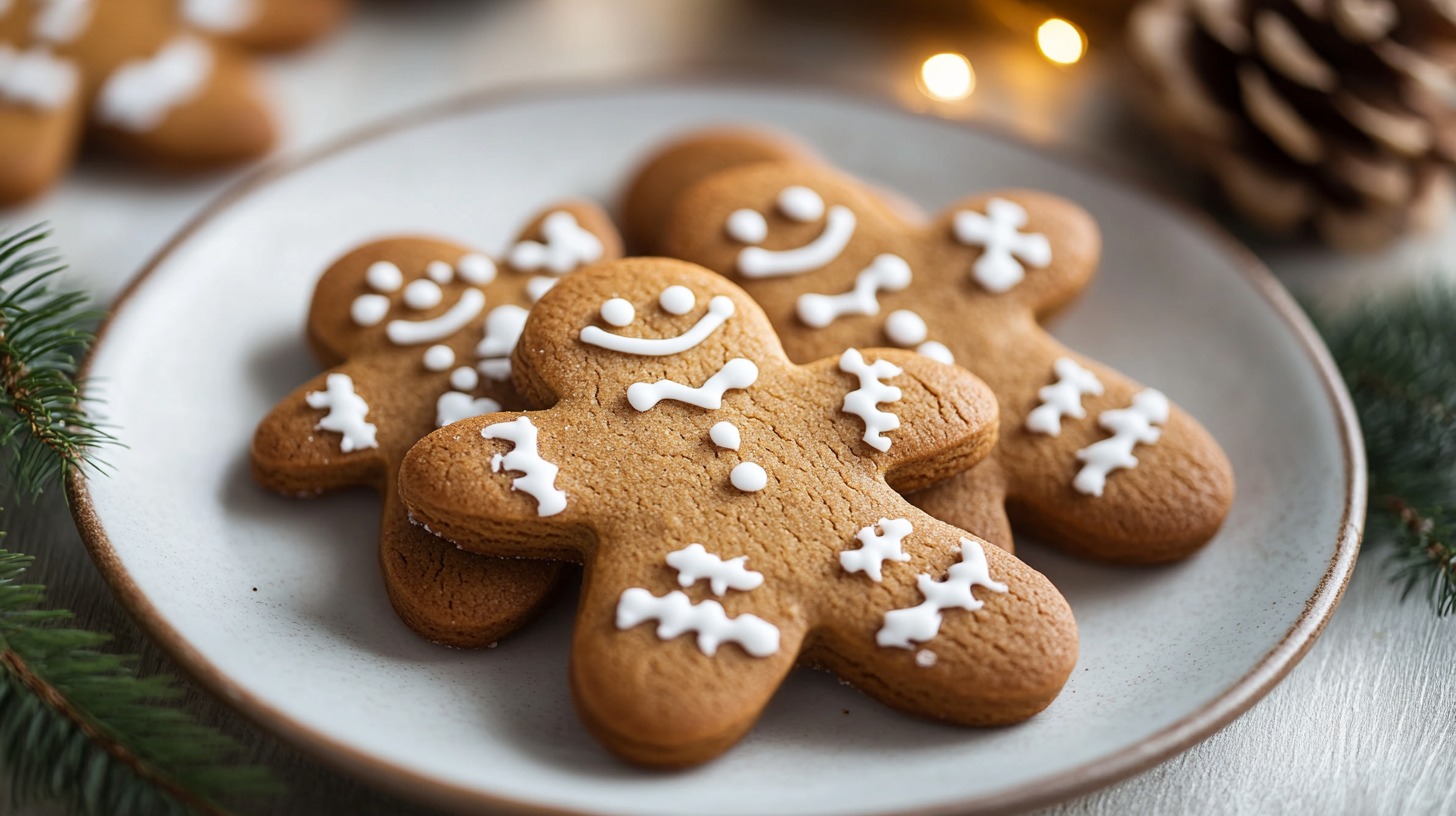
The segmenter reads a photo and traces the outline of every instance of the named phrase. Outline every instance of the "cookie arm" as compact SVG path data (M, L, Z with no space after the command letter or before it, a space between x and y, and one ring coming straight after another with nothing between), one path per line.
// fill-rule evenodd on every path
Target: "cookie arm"
M832 411L833 420L850 455L873 459L892 487L903 492L924 488L968 469L988 455L998 439L997 403L987 385L960 367L939 363L914 352L896 349L849 350L837 357L821 360L807 367L816 383L810 390ZM898 390L898 398L887 398Z
M348 377L348 390L361 400L367 409L369 397L375 390L366 373L345 366L322 373L300 386L277 404L258 425L249 449L253 477L262 487L282 493L304 495L355 486L387 487L387 460L379 444L388 442L388 432L373 412L365 410L361 418L362 423L374 426L374 447L368 446L367 429L362 429L364 436L353 435L358 447L345 453L343 433L319 427L321 422L332 410L323 404L330 399L315 397L312 406L308 394L330 394L329 379L332 374ZM340 420L359 404L341 405ZM338 395L343 390L339 382L333 392Z
M525 413L497 413L467 419L435 431L418 442L405 457L399 473L399 491L413 519L461 548L486 555L578 561L593 538L586 525L591 511L585 507L587 492L579 489L587 480L573 472L572 448L581 444L581 433L561 432L550 410Z

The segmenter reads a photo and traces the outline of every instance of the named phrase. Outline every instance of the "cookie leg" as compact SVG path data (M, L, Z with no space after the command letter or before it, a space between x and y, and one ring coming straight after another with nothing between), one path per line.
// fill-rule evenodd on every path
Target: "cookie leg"
M928 488L905 496L911 503L932 516L956 527L970 532L1010 553L1014 553L1014 539L1009 518L1005 508L1006 484L1004 473L993 454L991 458L960 475Z
M978 542L956 549L963 532L923 517L915 525L937 544L935 554L886 569L881 584L838 588L835 620L805 657L811 662L833 671L872 697L907 713L970 726L999 726L1023 721L1048 706L1064 685L1078 659L1076 625L1067 602L1046 578L999 548ZM973 611L954 606L939 608L938 626L931 597L955 599L957 584L984 606ZM843 578L855 584L868 581L862 574Z
M476 648L488 645L510 634L536 617L552 598L565 565L550 562L492 558L468 553L412 524L397 493L391 492L385 501L381 525L379 560L391 603L404 623L425 639L451 647Z
M737 742L751 727L795 662L802 639L803 625L768 613L773 608L765 588L720 599L729 617L740 621L754 610L776 629L777 643L771 652L749 632L750 647L765 656L753 656L738 642L719 643L711 656L703 651L696 622L712 628L696 615L680 616L661 610L671 626L688 626L689 630L669 639L662 637L653 601L637 611L647 614L638 624L618 628L637 619L632 607L619 619L624 593L669 595L663 586L645 590L630 580L631 566L599 563L587 571L573 645L571 684L576 706L586 726L608 749L635 764L665 768L686 767L712 759ZM693 591L696 611L716 602L710 594Z
M61 109L41 110L0 103L0 206L7 206L33 197L51 187L70 163L76 148L80 123L79 103L74 100Z

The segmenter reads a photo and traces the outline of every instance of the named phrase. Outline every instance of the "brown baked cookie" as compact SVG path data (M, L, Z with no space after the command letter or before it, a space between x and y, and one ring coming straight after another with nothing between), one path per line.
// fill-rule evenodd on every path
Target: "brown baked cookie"
M759 306L727 279L681 261L640 257L596 266L562 282L532 311L514 357L516 385L541 411L475 417L429 435L411 450L401 470L401 492L416 520L467 549L497 555L581 561L587 565L570 663L573 697L588 728L611 750L640 765L678 767L709 760L743 737L795 663L827 668L893 708L962 725L995 726L1024 720L1049 705L1069 675L1077 655L1076 627L1066 601L1046 579L1005 552L919 511L897 494L963 471L993 448L997 430L995 401L984 384L962 370L898 349L846 350L804 367L790 363Z
M411 237L380 240L354 250L328 268L316 287L308 320L308 337L318 357L331 368L285 397L258 426L251 452L254 476L261 485L288 494L311 495L338 488L367 485L378 490L384 501L379 544L380 564L391 602L403 621L427 639L460 648L492 643L529 619L545 601L558 576L558 566L542 562L504 561L465 553L411 524L395 486L400 463L410 446L434 429L467 416L525 406L510 382L510 355L535 294L581 264L620 256L620 242L606 216L594 204L562 203L535 218L508 255L517 262L497 265L484 255L448 241Z
M176 0L186 25L229 41L244 48L259 51L282 51L297 48L316 40L336 28L343 20L349 9L349 0Z
M1164 562L1188 556L1216 535L1235 495L1231 466L1219 446L1198 423L1159 393L1059 344L1038 323L1067 304L1091 281L1100 250L1100 236L1089 214L1069 201L1034 191L1000 191L963 199L926 226L908 223L863 184L819 163L790 157L723 168L710 142L704 145L706 172L695 185L682 187L685 145L675 144L673 174L682 193L670 206L653 250L710 267L741 284L764 308L793 359L806 362L847 347L886 343L914 349L927 356L967 366L991 386L1001 405L1001 441L991 460L964 476L912 498L923 510L1000 543L1010 538L1000 514L1003 500L1017 525L1076 555L1116 562ZM656 164L648 163L641 176L657 175Z

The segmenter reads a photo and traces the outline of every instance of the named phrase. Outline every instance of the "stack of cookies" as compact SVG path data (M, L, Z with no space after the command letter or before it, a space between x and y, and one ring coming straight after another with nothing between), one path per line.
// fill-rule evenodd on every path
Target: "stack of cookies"
M720 131L690 135L650 156L626 187L622 220L631 248L653 256L621 258L623 241L599 207L570 200L535 216L500 258L443 240L402 236L348 252L317 284L307 334L328 370L286 397L260 425L253 444L254 475L266 487L295 495L369 484L384 498L379 557L389 595L402 620L426 638L459 648L489 644L518 628L548 603L567 563L585 566L569 671L576 707L588 729L623 759L654 767L692 766L722 754L747 732L790 671L800 665L827 669L882 702L911 714L978 728L1016 723L1046 708L1060 691L1078 658L1074 613L1055 586L1013 554L1013 528L1085 558L1138 565L1183 559L1214 537L1234 498L1231 466L1208 432L1161 393L1059 344L1040 325L1091 281L1100 241L1093 219L1075 204L1040 192L1003 191L966 198L935 219L912 224L898 200L832 168L805 147L766 133Z

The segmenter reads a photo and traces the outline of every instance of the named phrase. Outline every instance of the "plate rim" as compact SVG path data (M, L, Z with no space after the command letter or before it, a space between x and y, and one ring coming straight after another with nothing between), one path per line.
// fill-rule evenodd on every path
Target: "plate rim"
M314 148L272 158L234 182L190 218L152 255L112 301L77 375L84 384L114 322L161 265L193 235L262 188L362 144L459 115L542 99L670 89L787 91L826 96L981 135L1032 150L1057 163L1073 167L1164 204L1216 245L1238 269L1242 278L1289 329L1311 365L1333 414L1345 472L1345 502L1338 533L1325 571L1302 612L1278 642L1251 669L1205 705L1131 746L1075 767L1050 780L1026 783L999 793L895 812L907 816L1018 813L1081 797L1142 772L1185 751L1225 727L1269 693L1307 653L1332 616L1351 577L1360 548L1367 508L1367 479L1364 443L1353 403L1331 355L1306 314L1266 265L1247 247L1208 214L1154 183L1068 145L1040 139L990 120L946 117L913 108L891 90L819 75L790 76L739 65L724 70L705 67L637 77L514 83L465 93L407 109L339 135ZM601 812L563 808L482 791L393 764L305 725L249 691L198 652L156 609L122 564L92 504L85 469L71 469L66 480L67 501L84 544L116 599L156 646L198 685L246 720L303 753L359 782L452 811L485 807L534 816L600 816Z

